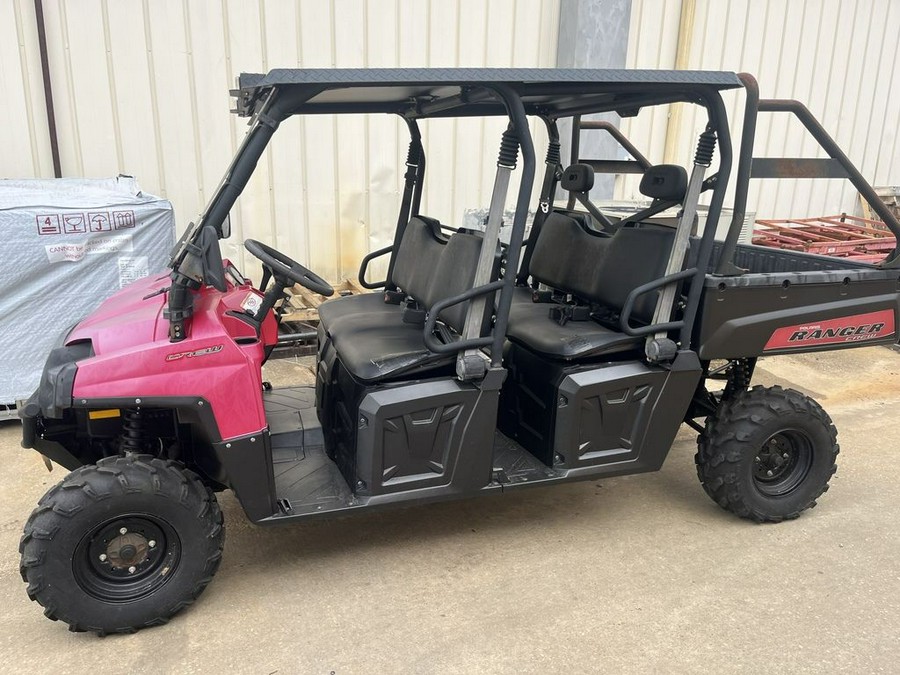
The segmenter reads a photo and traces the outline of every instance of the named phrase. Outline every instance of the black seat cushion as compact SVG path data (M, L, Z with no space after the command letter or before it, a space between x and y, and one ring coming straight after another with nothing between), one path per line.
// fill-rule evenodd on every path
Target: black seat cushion
M650 227L623 228L612 237L603 264L596 269L590 293L584 298L602 304L617 311L621 310L628 296L634 288L664 276L675 236L675 230L665 226ZM647 323L651 322L660 292L655 291L641 295L635 303L632 313L634 319Z
M322 303L318 308L318 320L326 332L330 332L344 317L356 314L369 314L376 313L388 316L400 315L401 307L396 304L385 303L383 293L375 292L336 298Z
M640 347L643 338L630 336L604 327L594 321L569 321L563 326L549 317L552 303L533 303L528 289L517 289L510 312L507 337L510 341L526 347L532 351L554 359L571 360L584 359L600 355L626 351Z
M391 322L374 320L371 314L355 314L343 317L338 330L331 333L331 340L345 368L357 379L367 383L381 381L402 375L430 370L454 363L455 354L437 354L428 350L424 342L424 333L421 325L401 323L399 319Z
M552 287L575 295L584 303L606 308L614 313L620 312L628 296L634 288L663 276L674 239L674 231L670 228L636 227L622 228L609 238L597 237L583 230L577 222L560 214L553 214L546 221L536 245L532 262L533 278ZM571 321L561 325L549 316L552 304L531 302L529 289L517 289L511 308L507 331L508 339L533 351L556 359L571 360L630 350L640 346L643 340L603 326L593 320ZM655 291L637 298L631 316L632 322L651 322L659 293Z
M395 257L393 272L393 282L409 295L421 301L428 292L434 269L439 263L448 240L441 231L439 221L421 216L411 218L405 229Z
M424 307L433 307L437 302L472 289L483 240L483 235L459 232L451 236L436 264L426 270L429 278L429 283L423 294L415 296ZM444 309L438 318L462 334L470 302L462 302ZM489 320L493 304L491 295L488 299L486 310ZM491 279L495 278L496 268L492 274Z

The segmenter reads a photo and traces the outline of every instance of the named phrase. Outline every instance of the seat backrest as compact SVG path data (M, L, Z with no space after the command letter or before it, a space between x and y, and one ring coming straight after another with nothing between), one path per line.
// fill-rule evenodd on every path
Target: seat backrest
M393 280L404 293L414 299L421 306L429 310L439 301L466 291L473 287L483 239L481 233L457 232L448 237L442 231L438 220L421 216L411 218L405 229L396 256L393 273ZM438 317L459 333L463 332L469 302L454 305L442 311ZM492 315L493 303L489 300L486 304L485 325ZM496 268L491 279L498 278Z
M667 227L621 228L611 239L604 262L596 271L590 298L616 310L621 311L628 296L634 288L664 276L675 236L675 230ZM642 295L635 304L631 316L647 324L652 320L658 297L658 291Z
M674 228L646 226L621 228L611 237L589 231L573 219L558 213L551 213L545 222L535 246L530 268L533 279L555 289L573 294L585 301L597 303L620 312L628 296L634 288L664 276L675 235ZM650 322L655 309L658 293L648 293L637 300L631 315L639 321Z
M529 269L533 278L537 281L553 288L587 298L594 291L593 278L598 267L603 263L613 237L590 230L573 218L554 211L545 220L535 245Z
M457 232L450 237L436 265L428 270L430 281L426 294L420 300L424 306L430 309L439 301L464 292L473 287L483 239L480 234ZM463 330L469 302L464 302L448 307L440 313L439 318L459 333ZM487 315L493 308L493 303L488 300L486 310ZM496 276L496 271L492 276L492 281Z
M420 301L428 294L433 272L440 260L448 240L441 231L439 221L423 216L416 216L411 218L405 229L395 257L392 278L393 282L407 294Z

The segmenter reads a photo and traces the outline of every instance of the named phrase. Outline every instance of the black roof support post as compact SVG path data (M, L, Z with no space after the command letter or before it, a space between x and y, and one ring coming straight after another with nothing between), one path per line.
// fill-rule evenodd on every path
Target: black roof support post
M758 113L759 89L756 79L748 73L739 73L738 77L744 85L746 96L744 116L738 162L732 220L714 273L723 276L731 276L743 274L744 270L736 266L732 261L746 216L749 183L753 160L753 150Z
M515 214L507 252L506 269L511 272L518 269L524 234L525 224L535 173L535 157L534 148L523 104L520 98L513 89L504 84L490 85L502 98L517 135L523 159L523 168L517 197ZM504 278L497 309L491 351L491 366L496 367L502 366L502 354L515 284L515 273L507 273Z
M580 150L581 122L581 114L572 116L571 122L570 160L569 165L577 163L579 158ZM570 210L574 209L576 200L574 193L570 192L568 196L566 208Z
M222 182L205 210L201 224L208 224L214 226L221 236L221 226L254 171L261 156L278 126L287 117L299 106L320 92L323 88L306 86L293 90L285 91L271 90L263 102L259 103L251 123L251 127L245 136Z
M720 93L716 91L707 91L704 95L710 124L715 131L718 139L719 161L714 191L710 204L696 264L697 271L691 281L684 313L684 324L681 330L679 340L682 349L688 349L692 342L695 319L697 315L701 294L715 240L716 226L722 211L733 159L733 153L726 111Z
M420 139L419 146L419 159L417 171L415 187L410 212L411 216L419 215L421 200L423 192L426 169L426 155ZM416 129L416 134L419 134L417 123L415 120L410 120Z
M404 178L404 189L393 242L393 247L388 266L385 288L386 291L395 291L397 288L393 281L393 271L397 252L407 225L412 213L418 214L418 203L415 198L421 195L421 186L419 182L420 164L424 165L424 152L421 141L421 136L416 120L405 119L410 135L410 140L406 163L407 169ZM410 211L415 200L415 209Z
M546 118L542 118L546 125L549 141L545 161L545 171L539 201L539 209L534 218L516 279L516 284L520 286L526 285L530 270L530 263L536 241L539 236L544 222L552 209L559 171L561 170L560 143L558 127L556 121Z

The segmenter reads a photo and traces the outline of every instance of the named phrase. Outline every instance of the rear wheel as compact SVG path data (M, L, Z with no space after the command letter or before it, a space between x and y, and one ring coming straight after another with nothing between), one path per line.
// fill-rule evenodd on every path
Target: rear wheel
M695 457L698 475L707 494L723 508L739 516L761 522L776 522L797 517L803 511L814 506L817 500L828 488L828 482L836 470L836 457L839 451L835 428L830 418L816 401L796 390L757 386L737 393L722 402L715 414L708 419L705 431L698 438L698 451Z
M28 595L44 607L46 617L67 622L72 631L92 631L101 634L133 631L143 627L165 623L171 616L193 602L211 580L221 559L224 534L222 514L212 493L203 485L197 476L176 462L160 460L146 454L107 458L76 470L46 494L28 520L20 546L22 578L28 583Z

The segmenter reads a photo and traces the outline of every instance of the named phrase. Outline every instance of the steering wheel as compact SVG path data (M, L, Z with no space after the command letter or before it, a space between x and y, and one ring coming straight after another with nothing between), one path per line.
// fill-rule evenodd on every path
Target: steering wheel
M264 267L268 268L276 280L286 280L299 284L316 293L326 296L334 295L334 288L326 281L319 276L282 253L256 240L248 239L244 243L245 248L263 263Z

